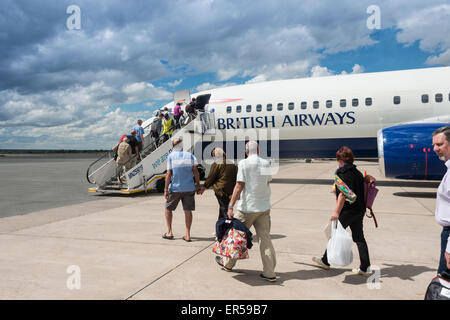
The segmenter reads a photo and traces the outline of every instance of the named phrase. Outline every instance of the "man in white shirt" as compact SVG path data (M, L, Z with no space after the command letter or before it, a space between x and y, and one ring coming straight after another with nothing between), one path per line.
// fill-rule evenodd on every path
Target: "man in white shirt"
M450 126L446 126L438 129L432 134L433 138L433 150L438 156L440 160L444 161L447 168L447 171L442 180L439 186L437 193L435 217L437 223L443 227L443 230L441 234L441 252L439 266L437 274L440 274L445 271L449 272L450 266L450 173Z
M259 150L258 143L254 141L249 141L246 146L247 159L240 161L238 168L236 183L228 209L228 217L238 219L248 228L254 226L258 236L261 256L263 265L263 273L259 275L263 279L271 282L276 281L275 267L276 263L276 254L271 240L270 233L271 224L270 213L271 206L270 201L270 197L271 193L269 183L271 179L270 162L259 157ZM235 265L238 260L218 257L217 262L222 266L224 270L230 271ZM237 212L234 214L234 205L240 197L237 207Z

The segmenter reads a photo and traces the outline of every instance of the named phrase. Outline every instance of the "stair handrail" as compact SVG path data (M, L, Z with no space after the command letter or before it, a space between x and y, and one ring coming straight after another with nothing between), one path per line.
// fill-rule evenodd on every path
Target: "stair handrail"
M160 135L155 139L154 140L152 136L152 142L148 145L141 151L140 150L139 155L141 159L141 161L146 158L146 157L152 153L157 150L160 145L159 143L164 137L164 135ZM178 127L181 131L181 128L186 126L187 124L183 126L179 126L179 124L178 123L168 128L168 132L170 132L173 128L174 132L168 137L175 135L174 134L179 130L175 131ZM136 158L137 158L138 154L133 155L128 161L121 165L123 166L129 163ZM121 174L121 170L117 170L118 171L112 178L111 176L111 180L118 179L120 174ZM149 148L154 146L156 148L147 154L145 154L145 151L151 149ZM144 156L140 155L144 153ZM163 141L164 142L168 140Z
M89 172L92 166L94 165L101 160L107 156L110 156L110 160L111 158L111 154L112 150L106 152L96 160L90 164L87 170L86 175L87 181L92 184L94 184L94 182L90 181L89 175L90 176Z
M147 136L148 136L149 134L153 141L149 144L142 150L139 153L135 154L126 162L122 166L129 164L132 161L139 156L141 161L149 155L158 149L158 148L162 143L160 144L161 139L165 138L165 134L163 135L161 134L156 138L151 137L151 131ZM197 118L195 115L192 119L190 116L188 121L183 124L179 122L171 126L167 131L169 132L172 130L174 130L168 138L172 136L177 132L189 124ZM92 163L89 166L86 173L86 176L89 183L94 184L89 177L93 174L90 174L90 168L98 162L104 158L109 155L110 160L114 158L110 154L114 151L112 150L107 152ZM109 180L111 181L120 177L122 170L116 170L116 174L112 176ZM147 154L145 153L154 146L154 149ZM146 125L144 129L150 127L152 123ZM93 172L95 173L103 167L103 166ZM166 139L163 143L167 141Z

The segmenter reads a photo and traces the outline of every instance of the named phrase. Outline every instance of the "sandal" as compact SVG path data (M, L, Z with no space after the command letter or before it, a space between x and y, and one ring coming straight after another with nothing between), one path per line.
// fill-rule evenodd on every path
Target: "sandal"
M166 232L165 234L162 235L162 238L170 240L173 240L174 238L173 234L172 236L167 236Z

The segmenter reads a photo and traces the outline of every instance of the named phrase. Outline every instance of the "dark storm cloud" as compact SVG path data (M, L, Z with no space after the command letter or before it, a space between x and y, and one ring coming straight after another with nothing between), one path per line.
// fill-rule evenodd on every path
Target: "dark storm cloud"
M155 87L149 83L165 77L184 81L191 74L213 73L218 81L228 81L234 77L246 77L253 81L281 79L308 76L312 70L328 72L326 68L320 68L320 60L325 54L354 50L374 43L366 26L366 9L373 1L306 1L230 0L226 1L208 0L149 1L89 0L1 0L0 8L0 140L6 132L1 129L8 126L17 130L17 135L23 135L22 126L27 126L26 134L35 137L65 132L64 144L78 143L90 135L90 130L95 130L100 135L106 132L113 138L115 131L135 122L131 117L143 117L123 109L119 110L110 106L145 101L170 100L172 94L163 87ZM400 41L409 44L419 40L424 50L432 50L440 44L441 52L431 57L429 61L450 61L450 45L445 34L437 31L449 29L449 20L444 17L450 10L445 1L400 0L395 1L380 1L383 29L401 25ZM65 23L69 16L65 11L69 5L78 5L81 10L81 30L68 30ZM442 19L433 20L437 13L441 13ZM215 87L206 83L198 87Z

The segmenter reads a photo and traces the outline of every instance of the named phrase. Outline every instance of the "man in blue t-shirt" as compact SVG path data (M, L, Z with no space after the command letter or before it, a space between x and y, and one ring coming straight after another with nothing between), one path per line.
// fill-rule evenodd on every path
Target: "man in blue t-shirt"
M195 156L188 152L183 151L182 138L177 138L172 141L173 147L173 151L169 154L167 162L167 171L165 181L165 188L164 195L166 200L165 211L165 217L168 230L163 236L163 238L172 240L174 237L172 231L172 213L176 208L181 199L183 208L185 214L186 232L183 238L186 242L191 242L190 232L192 221L192 213L195 209L195 191L200 192L200 180L197 168L198 164Z
M136 131L136 139L138 142L139 153L140 152L141 152L143 148L144 140L144 135L145 133L143 128L142 127L142 123L143 123L141 119L140 118L137 122L137 123L132 129Z

